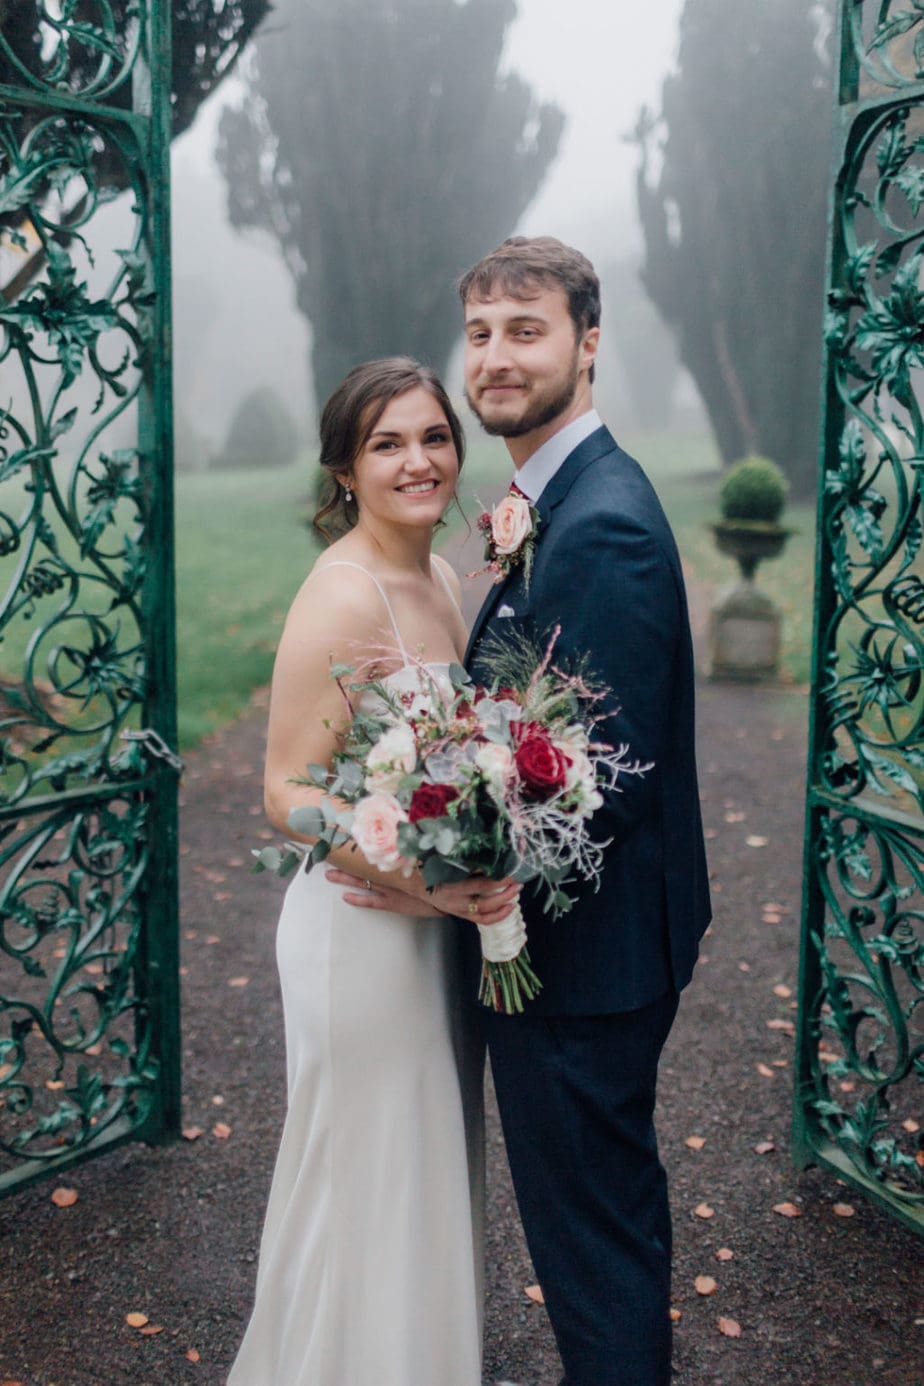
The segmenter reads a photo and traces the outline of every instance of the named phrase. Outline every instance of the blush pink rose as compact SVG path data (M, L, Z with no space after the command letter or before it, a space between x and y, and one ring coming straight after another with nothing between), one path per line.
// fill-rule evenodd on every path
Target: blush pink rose
M383 870L391 870L408 865L398 852L397 837L399 824L409 821L408 815L394 796L387 793L375 793L359 801L355 807L351 835L358 848L371 864Z
M491 530L494 547L497 553L505 556L513 554L520 548L532 529L532 521L529 502L524 498L509 494L501 500L493 510L491 518Z

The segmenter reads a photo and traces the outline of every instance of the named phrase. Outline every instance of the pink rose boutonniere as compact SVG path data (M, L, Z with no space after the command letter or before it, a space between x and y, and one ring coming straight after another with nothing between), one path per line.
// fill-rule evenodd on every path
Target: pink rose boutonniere
M490 513L485 512L479 517L477 525L485 540L486 567L468 576L476 576L485 571L492 571L495 584L503 581L513 568L523 564L528 585L539 522L539 513L526 497L512 493L505 496Z

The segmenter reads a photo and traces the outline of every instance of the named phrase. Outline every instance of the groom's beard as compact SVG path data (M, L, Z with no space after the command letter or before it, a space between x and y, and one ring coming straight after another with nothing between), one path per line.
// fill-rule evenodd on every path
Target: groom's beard
M524 412L518 418L506 417L489 418L481 411L469 391L465 391L466 400L487 434L508 438L520 437L544 426L566 411L574 399L579 379L578 351L575 350L568 376L563 380L549 383L544 390L537 391L528 402Z

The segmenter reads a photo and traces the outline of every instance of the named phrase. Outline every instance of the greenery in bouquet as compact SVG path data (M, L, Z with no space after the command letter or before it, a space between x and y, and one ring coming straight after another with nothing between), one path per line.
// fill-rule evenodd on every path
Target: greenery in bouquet
M297 781L325 791L321 804L296 807L288 817L292 829L314 841L307 853L306 870L326 857L332 846L352 840L372 865L409 874L419 865L427 888L477 875L537 883L544 896L544 908L555 918L573 906L566 887L577 878L598 885L606 843L591 838L589 821L623 774L642 774L651 767L629 760L628 746L612 747L595 738L603 689L593 686L583 669L567 671L552 663L558 629L543 649L523 636L485 641L481 657L492 672L491 686L476 685L460 665L451 665L445 678L421 663L411 688L402 690L342 665L331 671L356 711L342 735L331 769L314 765ZM506 1013L517 1011L542 988L530 964L522 915L518 904L504 921L479 928L483 952L482 1002ZM263 865L283 870L297 861L270 848L257 855Z

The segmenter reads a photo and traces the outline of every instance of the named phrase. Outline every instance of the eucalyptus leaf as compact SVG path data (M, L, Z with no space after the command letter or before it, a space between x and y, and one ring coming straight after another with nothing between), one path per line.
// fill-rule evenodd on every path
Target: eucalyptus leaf
M327 819L325 814L318 805L302 805L294 808L289 812L287 820L289 827L295 831L309 837L315 837L322 833L327 826Z
M460 663L453 662L449 664L448 675L453 687L457 690L459 690L473 686L473 681L470 675Z

